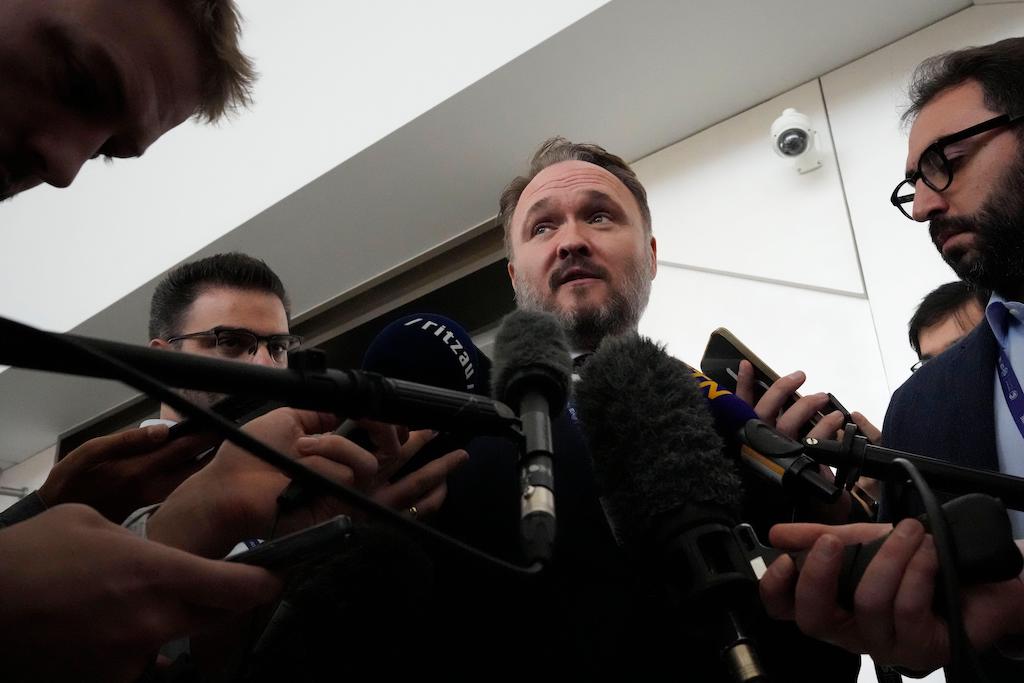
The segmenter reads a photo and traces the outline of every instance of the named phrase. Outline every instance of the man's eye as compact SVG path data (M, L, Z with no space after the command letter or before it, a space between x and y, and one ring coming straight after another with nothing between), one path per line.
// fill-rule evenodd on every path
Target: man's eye
M221 335L217 340L217 345L224 348L226 350L231 350L244 348L247 345L245 340L235 335Z
M553 227L549 224L539 224L533 228L531 232L531 236L535 236L543 234L550 230Z
M611 221L610 215L602 212L603 213L598 213L591 216L590 221L592 223L606 223Z

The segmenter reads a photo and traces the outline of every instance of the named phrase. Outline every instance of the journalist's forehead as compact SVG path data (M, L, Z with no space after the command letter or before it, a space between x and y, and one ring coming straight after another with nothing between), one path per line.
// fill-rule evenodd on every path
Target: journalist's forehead
M629 190L618 178L606 169L588 162L576 160L568 160L551 165L536 175L522 192L513 215L513 224L517 223L533 205L542 200L548 200L569 196L575 193L596 190L612 197L628 208L639 211L639 207Z
M908 168L916 164L918 158L923 150L938 139L969 127L995 115L984 103L984 93L982 88L977 82L972 80L940 92L923 107L916 117L910 131L908 147Z

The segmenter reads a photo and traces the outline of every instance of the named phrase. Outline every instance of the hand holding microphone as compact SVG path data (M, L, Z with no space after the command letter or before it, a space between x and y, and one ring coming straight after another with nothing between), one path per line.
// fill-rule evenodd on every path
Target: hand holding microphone
M928 672L950 662L950 639L945 621L934 611L933 604L939 566L934 544L919 520L905 519L894 528L884 524L860 524L836 526L809 524L789 524L773 527L770 538L774 546L793 551L808 551L799 573L792 558L785 555L772 564L761 579L761 593L767 612L776 619L792 619L808 635L831 642L852 652L869 654L880 663L902 666L920 672ZM1024 584L1019 578L965 587L962 593L963 615L968 636L975 650L983 651L1005 636L1024 634ZM888 535L857 586L852 612L841 607L837 598L840 574L843 570L844 545L875 541Z

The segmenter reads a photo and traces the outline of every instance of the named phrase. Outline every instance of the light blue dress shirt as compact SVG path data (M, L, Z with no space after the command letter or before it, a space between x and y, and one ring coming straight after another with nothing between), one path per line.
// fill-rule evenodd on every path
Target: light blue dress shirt
M997 341L1004 350L1017 377L1024 381L1024 313L1024 303L1003 300L998 294L993 294L986 309L986 318ZM1024 439L1008 406L999 378L997 365L993 378L993 401L995 412L996 447L1000 472L1024 478ZM1015 538L1024 538L1024 512L1010 511Z

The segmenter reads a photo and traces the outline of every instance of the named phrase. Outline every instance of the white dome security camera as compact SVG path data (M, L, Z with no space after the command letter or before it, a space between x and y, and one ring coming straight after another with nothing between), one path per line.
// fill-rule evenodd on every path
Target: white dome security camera
M811 127L810 119L805 115L792 108L787 108L771 125L770 132L773 148L778 155L793 160L797 170L801 174L809 172L821 167L822 161L818 148L816 131Z

